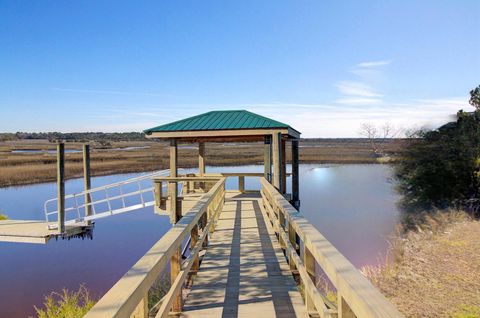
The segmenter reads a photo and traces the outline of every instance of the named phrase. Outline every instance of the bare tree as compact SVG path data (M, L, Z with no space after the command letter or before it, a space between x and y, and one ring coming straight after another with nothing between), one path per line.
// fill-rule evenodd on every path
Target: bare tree
M383 126L378 127L373 124L369 123L362 123L360 128L359 135L365 137L369 142L373 153L376 155L385 156L386 144L387 140L393 138L397 137L402 131L402 129L396 128L391 123L387 122Z

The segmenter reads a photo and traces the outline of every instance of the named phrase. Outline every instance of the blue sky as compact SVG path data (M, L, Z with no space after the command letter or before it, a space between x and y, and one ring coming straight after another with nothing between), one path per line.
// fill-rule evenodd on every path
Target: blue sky
M214 109L247 109L288 123L302 132L304 137L356 137L361 123L368 122L379 125L388 122L398 127L435 126L444 122L460 108L468 109L468 91L480 83L480 1L168 1L0 1L0 131L137 131Z

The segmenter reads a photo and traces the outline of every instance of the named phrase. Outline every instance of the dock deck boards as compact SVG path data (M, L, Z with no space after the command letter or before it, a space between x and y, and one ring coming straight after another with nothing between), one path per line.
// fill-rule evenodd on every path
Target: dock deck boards
M57 229L48 229L49 222L34 220L4 220L0 222L0 242L8 242L29 243L46 244L50 238L59 236ZM66 232L63 236L71 236L83 233L85 229L85 225L66 225Z
M304 303L289 269L288 265L271 226L262 210L260 197L258 193L241 194L237 192L229 191L215 231L211 239L206 253L185 304L181 317L196 317L200 318L221 317L307 317Z

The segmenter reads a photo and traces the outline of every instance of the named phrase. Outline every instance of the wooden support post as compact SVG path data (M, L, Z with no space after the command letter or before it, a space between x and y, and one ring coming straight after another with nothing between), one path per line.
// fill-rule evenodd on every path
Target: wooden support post
M287 175L286 170L286 140L282 138L281 141L281 187L281 193L285 194L286 192L286 179Z
M298 210L300 208L299 185L299 141L298 139L294 139L291 146L292 148L292 200L291 202L294 207Z
M58 196L57 206L58 214L58 230L60 234L65 232L65 174L65 150L64 146L65 146L63 142L59 142L57 145L57 180L58 190L57 188Z
M170 216L172 224L176 223L180 220L181 216L181 208L177 204L178 193L177 182L169 182L168 186L169 190L169 196L171 209L170 212ZM181 254L181 247L180 245L171 258L171 283L173 283L181 270L182 255ZM173 139L170 143L170 177L177 177L177 140ZM179 292L175 297L172 307L172 312L181 312L183 307L182 300L182 288Z
M243 193L245 190L245 176L239 176L238 179L238 187L240 192Z
M170 204L170 219L172 224L175 224L181 217L181 211L179 211L179 207L177 203L178 191L177 182L168 182L168 189ZM177 177L177 140L174 139L170 141L170 177Z
M83 160L84 182L84 190L85 192L91 189L91 184L90 161L90 147L88 144L84 144L86 145L83 145ZM85 193L84 202L85 200L85 215L88 216L92 215L92 206L90 205L91 201L91 197L90 193ZM91 221L88 221L87 224L91 224Z
M130 316L130 318L147 318L149 317L148 302L148 291L147 293L142 299L138 305L135 309Z
M197 224L192 228L191 233L191 240L190 249L193 250L197 244L199 235L198 232L198 224ZM196 273L199 269L199 260L198 255L194 260L193 264L191 268L191 271Z
M264 138L264 175L265 179L271 183L272 181L272 168L271 164L272 160L271 156L272 150L272 139L271 135L266 135Z
M275 133L271 136L273 136L272 141L272 147L273 167L273 185L281 192L281 153L281 133L279 132L280 133Z
M198 159L199 169L199 176L203 177L206 171L205 168L205 146L204 142L199 142L198 145L199 155Z

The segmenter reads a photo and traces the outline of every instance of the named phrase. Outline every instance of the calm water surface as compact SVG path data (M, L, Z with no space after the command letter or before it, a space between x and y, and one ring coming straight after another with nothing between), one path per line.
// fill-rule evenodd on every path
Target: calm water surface
M8 243L0 242L0 317L25 317L34 313L33 305L42 305L44 295L52 291L59 291L63 288L76 289L83 283L97 296L102 296L170 227L168 217L154 214L151 207L136 212L132 212L97 220L92 239L79 239L52 241L45 245ZM301 211L344 255L358 267L369 264L376 264L382 261L387 248L386 238L393 230L397 222L398 212L395 205L397 198L388 180L390 173L389 167L381 165L300 165L300 175ZM0 211L13 219L43 219L43 201L55 196L56 190L55 182L14 188L0 189ZM92 186L99 186L141 175L137 173L99 177L92 179ZM226 168L212 167L207 171L240 172L261 172L264 168L260 166L227 167ZM82 179L66 182L66 193L79 192L82 188ZM246 178L246 187L252 189L259 189L259 184L255 178ZM232 179L227 181L227 188L236 188L236 180Z

